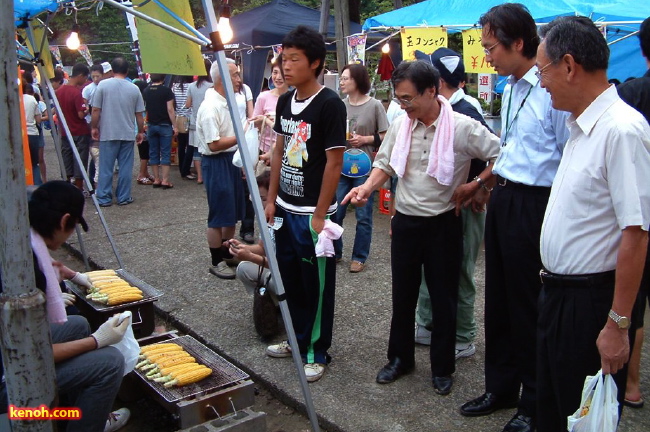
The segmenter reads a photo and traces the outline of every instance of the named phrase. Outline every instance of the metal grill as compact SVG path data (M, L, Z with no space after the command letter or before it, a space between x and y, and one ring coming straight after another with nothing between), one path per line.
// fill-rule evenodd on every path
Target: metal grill
M143 292L143 299L133 302L110 306L91 300L86 298L86 290L83 288L69 281L65 281L68 288L94 309L99 312L109 312L113 310L124 309L125 305L130 307L136 305L150 302L162 296L162 293L150 285L123 269L119 269L115 271L120 277L139 289Z
M165 388L163 383L159 383L145 378L147 374L135 369L135 373L161 396L168 402L176 402L182 399L186 399L196 395L223 388L239 382L248 379L249 375L233 365L201 343L191 336L184 336L160 342L163 343L175 343L181 346L195 358L198 363L203 364L213 370L212 375L198 382L181 387L177 387Z

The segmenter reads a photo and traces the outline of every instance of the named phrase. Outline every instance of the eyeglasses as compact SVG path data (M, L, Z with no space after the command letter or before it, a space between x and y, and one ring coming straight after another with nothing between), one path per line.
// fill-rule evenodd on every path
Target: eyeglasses
M341 81L349 81L351 78L347 76L342 76L338 79Z
M537 68L539 69L535 72L535 74L539 81L540 80L542 79L542 74L544 70L554 63L551 61L541 68Z
M487 48L483 48L485 49L483 50L485 54L486 55L490 55L494 48L500 44L500 41L497 41L496 43L491 46Z
M421 96L422 95L416 95L416 96L409 99L406 99L397 97L393 98L393 101L401 106L402 105L406 107L411 107L412 104L414 100Z

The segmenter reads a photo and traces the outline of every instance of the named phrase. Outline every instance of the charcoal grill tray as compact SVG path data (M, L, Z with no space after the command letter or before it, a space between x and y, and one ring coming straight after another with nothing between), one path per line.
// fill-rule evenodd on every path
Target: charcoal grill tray
M139 289L143 292L143 299L133 302L124 303L116 305L110 306L86 298L87 293L85 289L70 281L66 281L66 285L80 298L98 312L109 312L115 310L122 310L126 307L130 307L146 303L151 302L162 296L162 292L161 292L145 282L123 269L119 269L115 271L120 277Z
M158 383L146 378L146 370L144 373L136 369L134 372L168 402L172 403L214 390L223 388L241 381L249 379L249 375L227 361L222 357L201 343L191 336L187 335L167 340L159 343L175 343L182 346L191 355L195 358L198 363L205 365L213 370L212 375L198 382L181 387L164 388L164 383Z

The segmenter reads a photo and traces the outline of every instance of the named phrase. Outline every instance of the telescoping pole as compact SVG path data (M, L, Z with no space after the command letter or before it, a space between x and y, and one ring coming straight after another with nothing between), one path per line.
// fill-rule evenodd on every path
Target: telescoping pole
M320 430L310 390L306 378L303 365L287 303L286 297L275 254L274 245L269 230L262 228L268 226L256 181L255 173L253 165L245 145L243 126L240 120L232 82L229 78L230 74L226 60L223 44L217 28L217 21L212 1L208 0L202 0L204 10L210 34L214 56L218 64L220 73L226 93L226 97L237 140L240 154L243 160L243 166L251 197L260 231L272 277L275 282L279 304L290 346L292 347L292 357L297 370L308 414L313 431L317 432Z

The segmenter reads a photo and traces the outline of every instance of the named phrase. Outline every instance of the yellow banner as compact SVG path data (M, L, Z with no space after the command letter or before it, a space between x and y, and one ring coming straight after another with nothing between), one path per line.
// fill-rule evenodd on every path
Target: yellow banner
M143 71L147 73L158 73L191 76L205 74L205 68L199 45L141 19L136 19ZM189 34L192 33L152 1L137 10L143 13ZM188 1L168 0L160 0L164 5L189 24L194 26L194 22Z
M37 21L33 21L32 29L36 46L36 50L32 46L31 42L24 31L19 31L21 35L25 40L30 53L33 55L37 52L39 52L44 64L44 67L49 78L54 78L54 69L52 60L52 56L47 38L45 39L42 48L41 45L43 38L44 29Z
M483 46L481 45L482 35L481 29L462 30L463 48L463 56L465 69L466 73L484 73L493 74L497 72L491 67L487 61Z
M415 60L415 51L419 50L429 55L439 48L448 46L447 30L440 27L429 27L427 28L410 28L401 30L403 60Z

